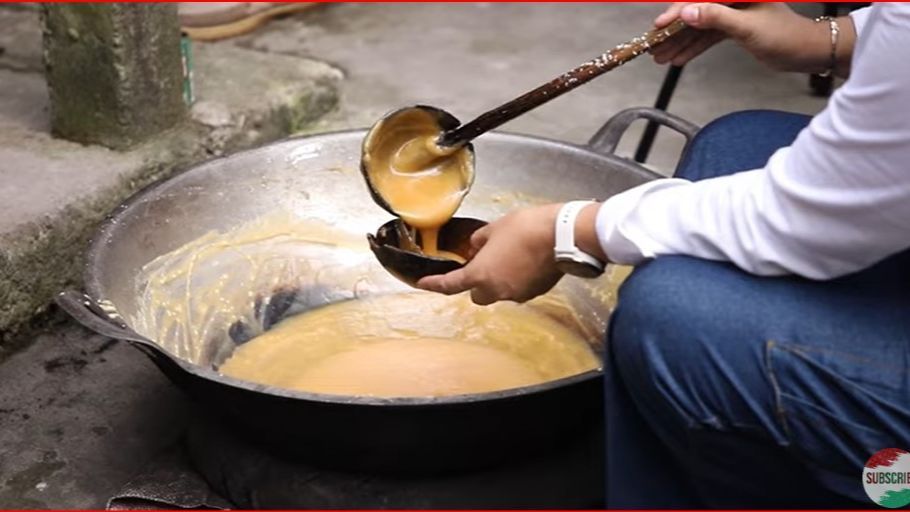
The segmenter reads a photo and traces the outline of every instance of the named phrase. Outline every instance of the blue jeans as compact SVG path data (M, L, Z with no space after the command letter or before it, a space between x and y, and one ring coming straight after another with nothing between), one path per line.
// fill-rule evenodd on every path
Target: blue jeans
M618 306L611 319L607 368L607 505L612 508L666 507L822 508L872 506L860 483L863 465L874 452L886 447L910 448L910 253L904 253L850 276L823 282L793 277L758 277L729 264L681 256L660 257L637 268L620 290ZM763 166L776 149L790 144L809 120L807 116L769 111L749 111L728 115L707 125L691 143L677 170L677 176L697 180Z

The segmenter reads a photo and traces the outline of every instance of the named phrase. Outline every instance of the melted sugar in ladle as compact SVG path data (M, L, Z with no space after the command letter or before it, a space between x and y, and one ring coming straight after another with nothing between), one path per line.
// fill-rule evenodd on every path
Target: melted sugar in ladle
M628 62L686 28L687 26L682 20L678 19L664 28L652 30L625 43L621 44L597 57L514 99L498 107L484 113L472 121L441 132L437 138L413 139L400 149L394 157L393 164L398 170L415 172L427 167L435 160L452 154L478 136L499 126L582 85L599 76ZM422 106L406 108L428 108Z

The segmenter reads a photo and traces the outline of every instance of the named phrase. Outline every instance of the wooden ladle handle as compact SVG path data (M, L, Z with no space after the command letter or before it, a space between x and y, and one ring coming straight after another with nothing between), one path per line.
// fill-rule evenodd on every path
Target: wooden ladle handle
M597 77L630 61L688 27L683 21L679 19L663 28L652 30L625 43L621 44L597 57L563 74L547 83L479 116L475 119L450 131L444 132L437 142L441 147L457 147L465 144L478 136L503 124Z

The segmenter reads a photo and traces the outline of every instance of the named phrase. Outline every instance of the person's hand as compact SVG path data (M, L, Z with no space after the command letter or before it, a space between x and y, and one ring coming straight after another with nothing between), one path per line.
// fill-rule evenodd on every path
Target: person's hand
M818 23L796 13L784 3L754 3L745 8L738 9L715 3L690 3L680 2L673 4L655 19L655 27L661 28L680 18L695 30L688 30L654 48L652 54L657 63L671 63L678 66L683 65L724 39L730 38L771 68L782 71L821 72L831 67L831 46L830 29L827 23ZM838 69L845 60L848 67L855 36L852 21L847 17L840 18L841 36L838 46Z
M470 290L472 299L476 304L485 305L501 300L523 302L545 293L555 286L563 274L556 269L554 254L555 236L554 232L555 220L561 205L553 204L512 212L475 232L471 239L473 256L463 268L444 275L424 277L417 284L418 288L450 295Z

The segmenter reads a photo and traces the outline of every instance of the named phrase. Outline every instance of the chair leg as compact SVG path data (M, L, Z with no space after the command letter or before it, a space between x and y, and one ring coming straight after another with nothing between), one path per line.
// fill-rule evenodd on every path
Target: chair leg
M666 111L679 80L683 67L681 66L670 66L665 77L653 107L660 110ZM643 163L647 160L658 130L659 124L653 121L648 121L634 156L636 162Z

